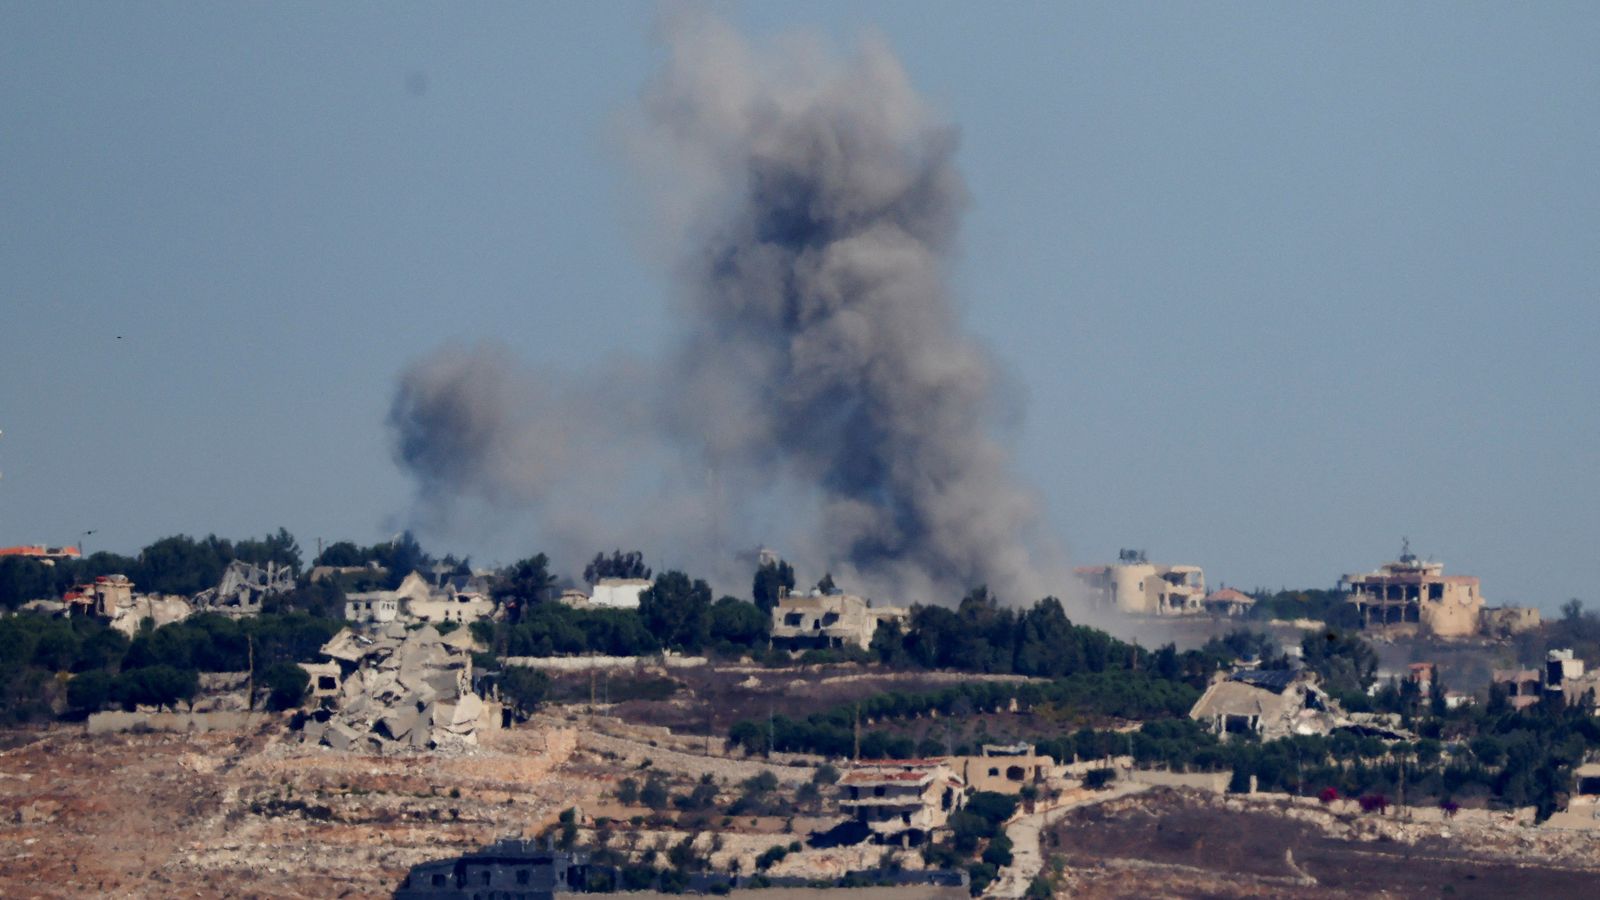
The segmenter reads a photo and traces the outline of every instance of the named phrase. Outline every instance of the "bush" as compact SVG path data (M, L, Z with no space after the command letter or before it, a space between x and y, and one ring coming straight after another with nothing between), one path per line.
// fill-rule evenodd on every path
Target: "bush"
M269 689L267 704L270 710L280 711L300 707L309 687L309 674L300 666L294 663L278 662L268 667L263 674L261 683Z
M1104 767L1089 770L1084 774L1083 783L1086 788L1093 790L1102 790L1114 779L1115 773L1113 769Z

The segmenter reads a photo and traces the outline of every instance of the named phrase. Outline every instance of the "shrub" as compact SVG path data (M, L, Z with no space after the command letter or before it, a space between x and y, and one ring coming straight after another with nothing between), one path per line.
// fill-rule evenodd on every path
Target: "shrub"
M1337 788L1330 786L1322 789L1317 795L1320 802L1324 804L1330 804L1339 799L1339 793Z

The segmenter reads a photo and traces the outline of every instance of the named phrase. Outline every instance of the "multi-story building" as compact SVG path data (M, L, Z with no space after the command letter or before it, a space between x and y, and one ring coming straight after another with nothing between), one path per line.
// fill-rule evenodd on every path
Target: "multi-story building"
M964 804L966 785L947 760L941 759L868 761L857 763L839 779L840 805L847 815L868 827L877 839L916 846L926 841L931 832L946 825L951 813Z
M891 621L906 621L909 617L909 610L898 607L873 607L871 600L847 594L812 592L805 595L784 595L771 612L772 621L771 636L774 645L796 648L818 648L852 646L867 650L880 623Z
M1113 606L1127 613L1139 615L1185 615L1203 613L1207 594L1203 570L1194 565L1163 565L1149 563L1143 551L1121 550L1117 564L1079 567L1074 572L1088 589L1092 599L1104 606Z
M1363 627L1415 631L1422 630L1440 637L1466 637L1477 633L1484 601L1477 576L1443 575L1443 563L1422 560L1410 552L1407 543L1399 559L1385 564L1373 573L1344 575L1340 582L1340 588L1348 593L1348 602L1357 605Z

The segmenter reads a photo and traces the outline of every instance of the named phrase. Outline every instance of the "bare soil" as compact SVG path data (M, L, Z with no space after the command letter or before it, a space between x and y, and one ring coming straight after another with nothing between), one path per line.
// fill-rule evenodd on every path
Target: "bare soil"
M1451 829L1438 829L1412 842L1385 839L1365 840L1330 834L1317 823L1264 809L1233 809L1215 799L1182 792L1158 791L1128 801L1077 810L1048 832L1045 852L1065 861L1074 894L1089 897L1418 897L1595 896L1600 890L1600 868L1535 858L1510 829L1498 847L1480 835L1469 840L1447 837ZM1593 841L1593 837L1573 835L1574 840Z

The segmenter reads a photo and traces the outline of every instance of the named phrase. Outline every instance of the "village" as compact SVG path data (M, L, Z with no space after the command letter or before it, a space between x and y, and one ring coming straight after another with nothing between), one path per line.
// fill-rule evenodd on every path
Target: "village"
M719 892L750 887L1013 897L1096 891L1103 871L1055 844L1093 809L1160 808L1175 816L1289 817L1335 841L1446 841L1451 872L1513 845L1549 878L1594 877L1584 855L1600 844L1600 754L1511 769L1509 739L1532 732L1591 741L1600 675L1575 648L1528 643L1554 628L1531 609L1487 606L1479 582L1404 552L1370 574L1345 575L1322 610L1355 626L1342 634L1326 623L1260 617L1256 598L1231 587L1208 591L1199 565L1154 565L1132 550L1110 565L1078 569L1088 601L1131 622L1210 623L1204 647L1152 651L1088 629L1072 633L1053 598L1016 613L975 592L954 608L876 602L823 582L796 590L792 568L773 552L757 558L751 601L722 597L676 572L653 577L638 554L597 554L582 585L562 586L542 570L488 572L426 557L404 574L388 571L380 553L301 568L293 561L229 559L215 584L188 595L144 592L120 571L73 581L56 597L18 598L4 627L105 629L127 648L117 675L71 658L49 688L56 722L14 728L2 756L11 873L62 829L92 837L91 796L35 768L46 758L84 753L146 767L166 755L180 769L128 775L128 787L196 772L212 785L190 800L166 840L188 851L143 854L137 867L82 847L52 855L95 880L60 872L62 890L149 892L163 879L278 879L286 897L323 878L365 896L434 897L484 884L529 897L531 889ZM1383 666L1371 646L1427 652L1450 646L1492 666L1486 684L1449 686L1431 660ZM129 667L181 633L202 672L164 697L156 666ZM4 566L81 567L72 547L0 550ZM1260 884L1308 888L1337 878L1293 857ZM1015 642L1003 665L969 656L968 639ZM305 627L281 653L266 630ZM294 611L315 596L336 619ZM29 656L37 664L50 638L39 632ZM243 634L243 658L220 647ZM1144 870L1153 885L1172 873Z

